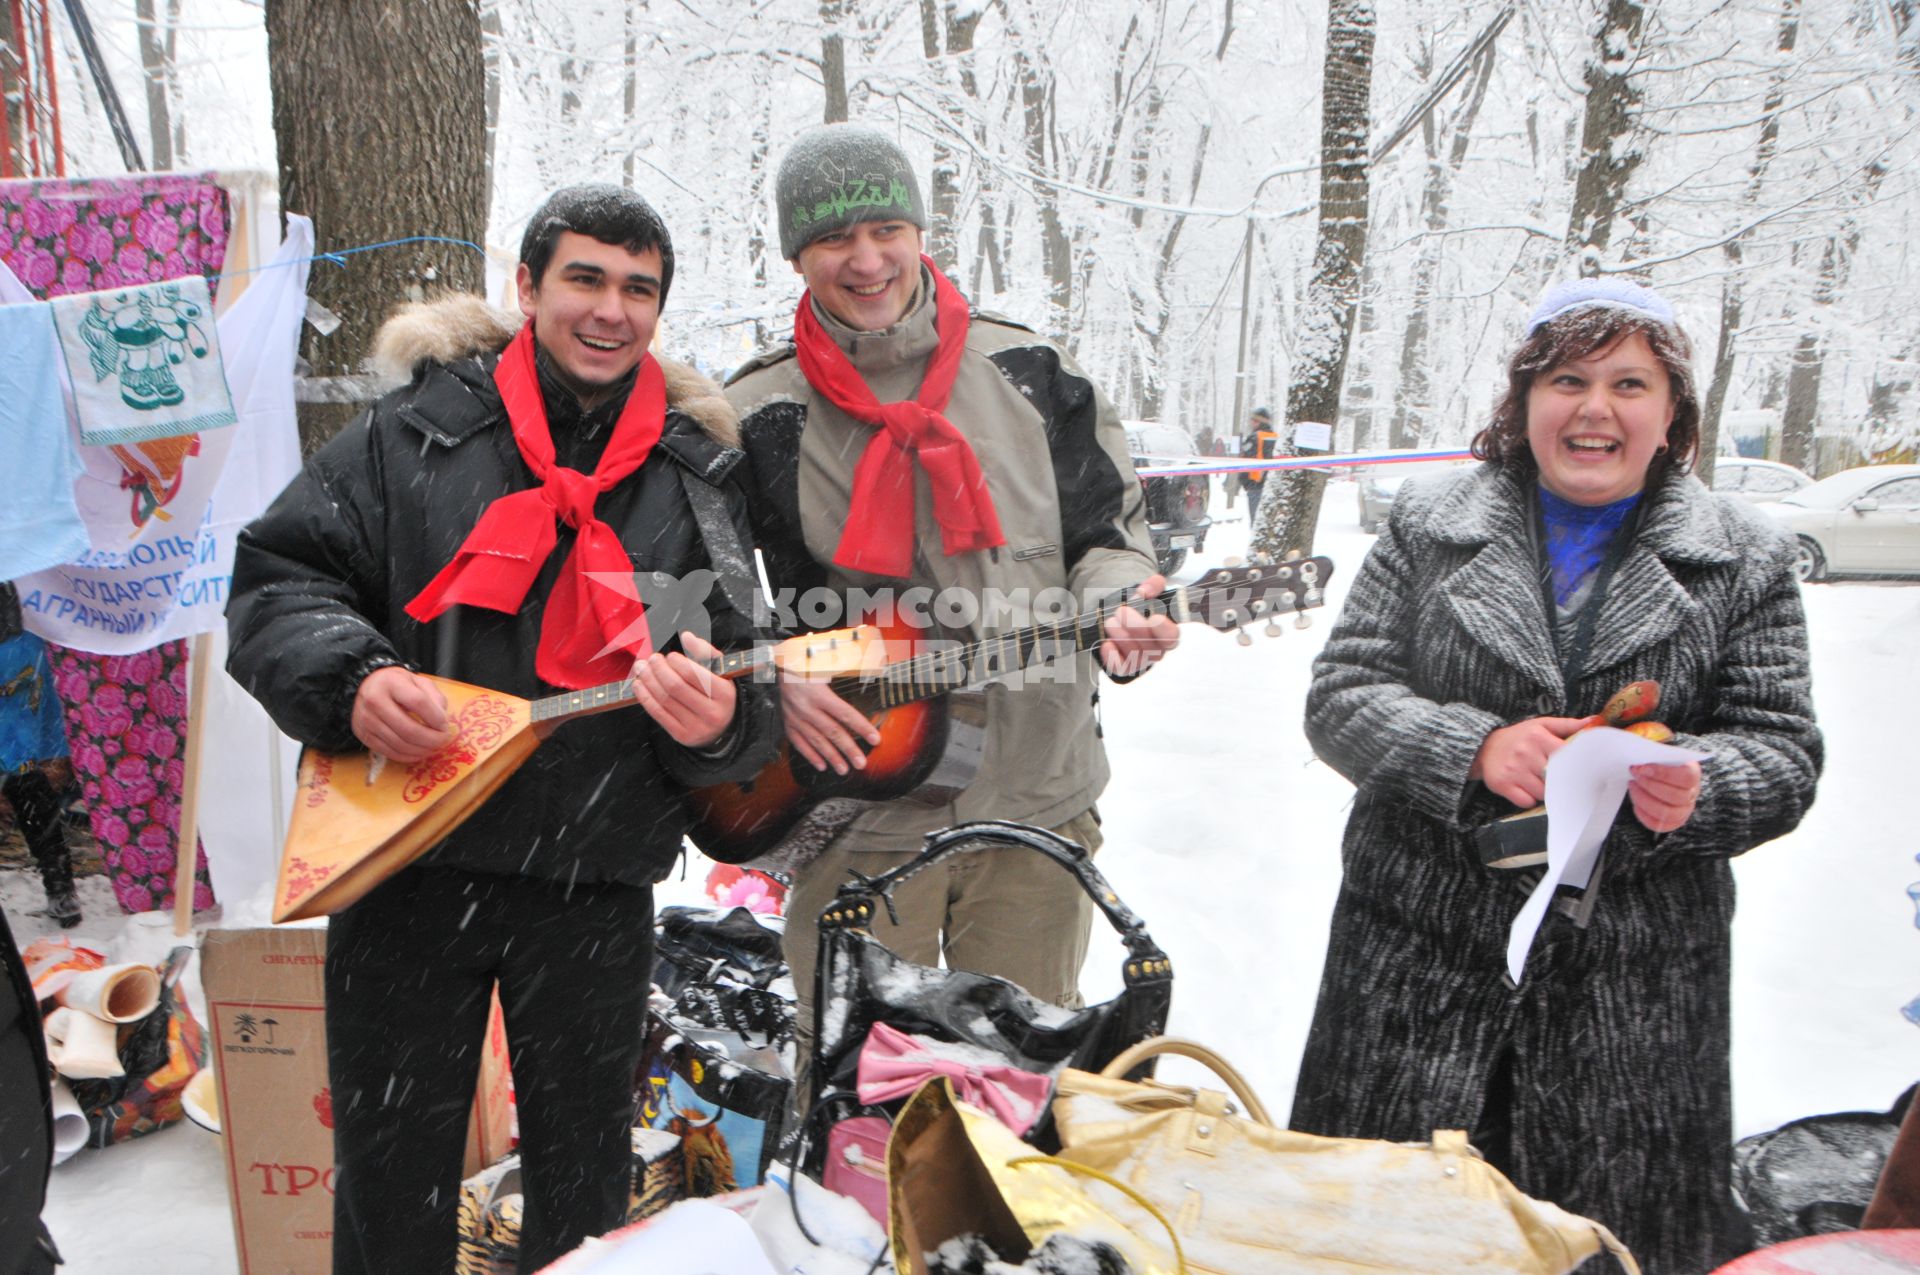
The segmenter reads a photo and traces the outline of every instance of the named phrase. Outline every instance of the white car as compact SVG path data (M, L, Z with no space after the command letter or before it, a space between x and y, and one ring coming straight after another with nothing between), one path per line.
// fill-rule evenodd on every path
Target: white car
M1363 532L1374 535L1386 521L1401 487L1407 478L1458 468L1460 461L1412 461L1358 466L1356 485L1360 527Z
M1777 501L1810 485L1813 481L1807 474L1791 466L1760 459L1728 456L1716 458L1711 490L1719 494L1730 494L1752 503L1764 503Z
M1805 582L1840 574L1879 575L1920 575L1920 464L1861 467L1840 472L1761 508L1798 536L1799 547L1795 573Z

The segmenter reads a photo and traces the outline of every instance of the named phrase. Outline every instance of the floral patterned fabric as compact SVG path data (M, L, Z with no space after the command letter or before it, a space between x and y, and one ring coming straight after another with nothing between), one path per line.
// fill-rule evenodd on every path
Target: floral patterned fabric
M128 913L171 908L187 722L187 644L178 640L131 656L98 656L56 647L55 688L65 706L72 761L80 780L91 827L120 905ZM197 868L194 904L196 911L214 903L202 850Z
M166 175L153 177L0 182L0 255L25 285L43 300L70 293L130 286L185 276L218 274L225 257L229 215L228 195L207 175Z
M186 725L186 643L177 641L130 656L101 656L48 644L56 689L65 708L68 742L89 815L117 900L126 912L171 908ZM0 257L41 300L76 292L143 284L188 275L216 275L224 262L228 235L229 199L209 174L0 183ZM213 896L203 849L198 852L194 907L211 907Z

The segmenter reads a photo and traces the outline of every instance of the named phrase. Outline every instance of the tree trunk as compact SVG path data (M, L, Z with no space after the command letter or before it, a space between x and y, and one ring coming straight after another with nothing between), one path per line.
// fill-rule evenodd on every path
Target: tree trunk
M624 10L623 86L622 109L627 132L625 153L623 157L623 186L630 190L635 189L636 169L636 153L640 131L638 112L638 31L633 7L630 3Z
M1870 458L1877 461L1912 463L1915 435L1910 420L1903 425L1901 419L1904 401L1910 396L1914 386L1913 345L1909 342L1888 362L1876 366L1868 398L1867 415L1869 441L1865 448Z
M1477 60L1468 96L1454 122L1445 162L1441 162L1437 135L1428 139L1429 177L1422 197L1424 221L1430 237L1422 243L1414 268L1400 358L1394 410L1388 440L1392 448L1417 448L1432 432L1432 395L1426 344L1431 322L1430 308L1441 257L1442 241L1438 236L1448 224L1453 180L1464 163L1477 115L1486 95L1494 63L1493 49L1488 48Z
M1302 313L1286 410L1289 437L1301 422L1336 423L1364 264L1369 212L1369 115L1375 20L1372 0L1329 0L1328 32L1323 77L1322 163L1315 272ZM1311 471L1289 471L1266 480L1280 485L1262 503L1252 548L1276 559L1291 551L1311 553L1326 475Z
M1049 312L1046 334L1064 345L1070 344L1073 263L1072 247L1058 211L1057 193L1053 187L1041 184L1034 192L1042 228L1041 244L1043 267L1049 286ZM1026 52L1017 50L1014 56L1021 90L1027 159L1035 176L1052 176L1056 169L1048 157L1053 91L1051 74L1043 75Z
M846 81L844 40L842 29L849 0L821 0L819 11L823 29L821 66L824 95L824 123L846 122L849 118L849 101Z
M1810 330L1802 333L1795 346L1788 374L1786 402L1783 414L1779 461L1809 473L1813 472L1815 420L1822 378L1823 366L1818 333ZM1834 247L1829 239L1824 258L1831 262Z
M1376 401L1374 337L1378 330L1377 301L1380 286L1376 271L1372 268L1363 271L1360 279L1358 313L1346 381L1344 415L1353 422L1351 450L1368 450L1372 444L1378 410ZM1342 447L1336 429L1335 449Z
M768 185L771 171L771 131L774 100L772 94L764 94L755 118L749 155L748 223L749 227L748 255L753 274L755 296L765 296L777 238L769 239L770 228L766 211L769 205ZM753 324L753 349L761 350L771 343L774 329L762 312L757 309Z
M1177 246L1188 218L1185 213L1171 214L1156 255L1150 294L1135 306L1135 326L1145 349L1132 362L1134 399L1140 419L1160 420L1163 409L1166 384L1168 336L1173 319L1173 271ZM1211 123L1203 125L1191 152L1192 160L1183 196L1191 204L1197 197L1212 134ZM1157 86L1150 90L1149 127L1142 132L1150 134L1160 115L1161 93ZM1150 195L1145 162L1135 162L1137 193L1143 197ZM1149 312L1142 308L1149 303L1154 308Z
M503 82L504 36L501 6L504 0L483 0L480 10L483 38L485 143L484 178L489 200L495 188L495 163Z
M1723 249L1730 269L1723 285L1720 327L1710 381L1702 411L1699 454L1696 471L1704 483L1712 483L1723 411L1733 375L1738 334L1742 325L1744 277L1742 271L1745 243L1749 236L1743 234L1730 241ZM1764 179L1777 150L1780 112L1784 103L1788 70L1786 63L1797 42L1800 0L1782 0L1777 42L1781 62L1774 72L1763 106L1761 125L1743 207L1748 210L1757 210Z
M1632 78L1640 50L1644 13L1640 0L1609 0L1586 69L1587 96L1581 152L1584 161L1577 177L1566 242L1567 250L1577 257L1582 276L1597 275L1625 205L1626 186L1642 155L1628 140L1635 129L1640 90Z
M424 234L483 243L487 218L485 78L480 17L470 0L266 0L266 18L282 206L314 218L320 253ZM484 285L484 258L471 248L447 243L416 243L353 255L344 267L323 264L314 271L309 294L342 320L330 336L306 328L303 352L316 378L359 374L378 326L395 305L430 290L477 291ZM343 427L363 406L357 403L302 403L300 423L303 447L310 452Z
M175 143L183 127L177 128L173 107L178 7L177 0L171 5L165 22L160 17L155 0L136 0L136 26L148 114L152 163L155 171L171 171L184 156L178 155Z
M1786 407L1783 416L1780 460L1822 478L1815 437L1824 358L1823 337L1829 322L1826 317L1847 281L1862 230L1856 213L1847 213L1839 233L1825 238L1813 296L1814 315L1797 342L1788 378ZM1870 204L1889 169L1886 156L1867 165L1856 201L1860 204Z
M963 14L951 0L943 6L936 0L919 0L924 55L931 65L931 77L949 100L949 117L956 131L964 133L972 126L967 113L951 95L948 67L970 53L984 6ZM959 274L960 208L962 153L944 140L935 140L931 170L929 254L949 277ZM959 76L969 97L978 96L971 69L963 67Z

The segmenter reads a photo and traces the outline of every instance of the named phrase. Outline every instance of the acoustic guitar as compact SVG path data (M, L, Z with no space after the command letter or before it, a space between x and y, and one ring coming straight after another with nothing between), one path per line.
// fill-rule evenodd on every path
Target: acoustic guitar
M1321 605L1332 562L1317 557L1271 566L1220 569L1156 599L1116 599L1078 619L1027 628L973 645L929 642L921 631L872 625L809 634L708 662L716 675L736 679L762 673L827 682L875 719L882 734L865 770L844 777L817 771L782 745L779 756L750 781L698 789L688 795L695 844L712 858L731 863L822 844L868 805L902 796L948 801L976 774L984 741L984 705L956 691L1098 645L1105 620L1119 605L1230 631L1255 621ZM398 763L364 751L303 753L272 915L277 923L330 914L348 906L435 846L476 812L555 728L574 718L631 705L635 697L626 681L530 700L448 679L428 677L446 696L453 738L420 762Z
M782 741L780 754L751 780L693 789L687 796L693 824L688 836L706 856L724 863L754 862L768 870L790 870L816 854L861 812L874 804L903 798L931 806L949 803L972 782L982 761L986 732L983 686L990 681L1099 646L1106 621L1120 605L1230 632L1263 619L1272 635L1279 617L1321 606L1334 564L1323 556L1274 564L1214 569L1190 585L1169 590L1158 598L1120 597L1062 623L1036 625L973 643L934 640L897 614L866 627L880 631L888 653L878 669L870 662L830 678L832 688L875 723L882 739L867 752L865 767L844 775L817 769Z

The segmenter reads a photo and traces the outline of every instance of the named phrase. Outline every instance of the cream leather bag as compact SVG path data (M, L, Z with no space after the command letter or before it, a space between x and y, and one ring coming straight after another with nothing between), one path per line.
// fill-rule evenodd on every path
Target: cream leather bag
M1255 1275L1463 1271L1560 1275L1605 1249L1634 1275L1639 1268L1624 1246L1603 1226L1521 1193L1469 1145L1463 1131L1438 1131L1430 1144L1319 1137L1277 1128L1242 1076L1210 1050L1189 1041L1164 1036L1140 1043L1114 1059L1100 1075L1067 1069L1059 1079L1054 1111L1064 1158L1125 1183L1163 1213L1180 1240L1186 1269L1196 1275ZM1147 1059L1170 1053L1197 1060L1226 1081L1241 1110L1224 1093L1119 1078Z

